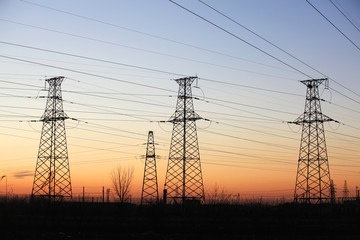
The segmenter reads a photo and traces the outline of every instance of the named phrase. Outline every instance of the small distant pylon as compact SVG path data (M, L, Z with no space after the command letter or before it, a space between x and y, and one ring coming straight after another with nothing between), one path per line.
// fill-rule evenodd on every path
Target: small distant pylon
M156 163L155 146L153 130L148 132L148 137L146 150L145 161L144 174L142 190L141 199L141 205L146 204L153 204L158 202L159 200L158 187L157 174Z
M348 200L349 198L349 197L350 192L347 185L347 180L345 180L344 183L343 194L343 198L344 200Z
M31 197L33 198L38 197L47 199L51 201L56 201L72 197L72 191L67 146L65 127L65 120L70 118L63 112L63 105L61 87L64 77L53 77L55 78L45 79L49 86L47 101L45 111L40 120L43 123L35 173Z
M323 122L336 121L323 114L321 110L319 92L318 88L321 83L325 81L326 87L328 79L324 79L314 79L301 81L307 88L307 89L304 113L293 122L289 122L302 126L302 130L296 181L294 199L296 202L309 203L317 203L330 202L332 197L330 171L327 152Z
M205 199L202 175L196 125L196 120L202 119L194 110L191 85L198 77L185 77L174 80L179 84L179 88L175 113L170 118L169 122L173 123L173 127L171 143L164 190L164 192L168 195L163 197L176 202L179 200L184 204L186 200L193 200L204 201Z

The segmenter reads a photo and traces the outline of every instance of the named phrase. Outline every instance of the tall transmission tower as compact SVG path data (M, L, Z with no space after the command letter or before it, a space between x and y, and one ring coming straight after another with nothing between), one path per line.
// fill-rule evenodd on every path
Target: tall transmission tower
M156 161L155 149L154 136L153 131L149 131L148 133L148 137L146 150L145 161L144 173L142 190L141 199L141 205L148 203L156 203L159 201L158 186L157 176Z
M323 122L336 121L323 114L321 110L319 91L318 87L325 81L326 87L328 79L314 79L301 81L307 88L307 89L304 113L293 122L289 122L302 126L302 130L298 164L294 198L295 202L310 203L314 203L331 202L331 182L326 143Z
M49 86L47 101L45 111L40 120L39 121L43 122L41 137L39 147L36 167L32 191L32 198L38 197L48 199L51 201L57 201L67 197L72 198L72 191L67 146L65 127L65 120L70 118L63 112L63 105L61 87L64 77L55 77L46 80Z
M167 197L177 203L181 200L183 204L188 200L197 200L204 201L205 199L202 175L198 142L196 124L196 120L202 119L194 110L191 85L198 77L185 77L174 80L179 84L179 88L175 113L170 117L169 122L173 123L173 127L171 143L164 190L167 192Z

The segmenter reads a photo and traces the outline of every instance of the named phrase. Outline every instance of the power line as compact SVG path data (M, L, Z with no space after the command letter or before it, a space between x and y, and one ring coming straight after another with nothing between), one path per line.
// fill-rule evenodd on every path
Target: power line
M129 64L122 63L101 59L90 57L83 56L74 54L56 51L35 47L29 46L13 43L2 41L0 41L0 43L13 46L31 49L35 50L48 52L52 53L57 54L74 57L90 60L95 61L112 64L117 65L125 66L126 67L135 68L143 70L150 71L167 74L169 75L184 76L184 75L176 73L165 71L155 69L151 68L137 66ZM11 57L6 57L9 58Z
M138 103L148 105L156 106L161 107L172 108L171 106L162 104L158 104L149 102L145 102L136 100L132 100L124 99L116 97L105 96L93 94L89 94L80 92L72 91L68 91L69 93L73 93L81 95L96 97L107 99L110 99L122 101L126 101L134 103ZM70 102L76 104L78 104L75 102ZM108 106L104 106L104 107L109 108ZM90 105L88 104L82 104L85 105Z
M354 109L340 105L340 104L333 103L333 102L322 99L322 101L323 101L331 105L337 106L345 109L356 113L360 113L360 111L358 111Z
M49 67L61 69L69 71L87 75L103 78L118 81L128 83L136 85L144 86L157 89L174 92L174 91L169 90L161 88L155 87L148 85L130 82L126 80L123 80L112 78L99 75L88 73L76 70L59 67L51 65L45 64L40 63L26 60L22 59L14 58L5 56L1 56L3 57L26 62L41 65ZM262 108L260 109L270 110L272 110L267 108ZM105 98L111 98L113 97L102 96ZM283 111L273 110L271 111L281 112ZM234 103L239 105L243 105L245 104ZM252 107L258 108L260 107L253 106ZM90 94L83 94L86 95L92 95ZM93 95L91 96L95 96L97 95ZM221 100L216 100L219 101Z
M202 150L211 152L216 152L224 154L235 155L244 157L251 158L251 162L245 162L244 159L241 159L241 163L264 164L264 160L269 160L272 162L283 164L286 164L295 165L296 163L289 161L279 160L279 158L278 157L274 158L272 158L267 155L266 157L262 156L252 155L235 152L221 150L217 150L213 148L209 148L203 147ZM219 161L226 162L237 162L239 161L225 160L221 160ZM259 160L261 160L261 162L254 162L254 159ZM215 155L210 155L213 156Z
M239 153L235 152L224 151L220 150L215 150L212 148L206 148L206 147L202 149L205 151L210 151L224 153L229 154L242 156L259 159L264 159L263 157L259 156L244 154ZM70 138L86 140L97 142L104 142L114 144L120 144L117 142L112 142L97 140L84 138L78 137L74 137L70 136ZM101 148L101 149L87 146L86 148L97 150L104 150L114 152L120 152L120 151L110 149L105 149ZM291 162L283 161L278 161L278 158L277 158L273 160L273 161L286 164L291 164ZM19 130L20 129L8 127L6 128L17 130ZM77 146L84 147L86 146L80 145L73 145L72 143L72 146ZM123 137L122 135L114 134L111 135L119 136ZM142 140L139 138L135 138L133 139ZM25 131L32 132L34 131L22 130ZM13 136L21 137L22 136L14 135ZM93 130L89 130L87 131L92 131L93 133ZM235 162L233 161L227 161L230 162ZM121 151L121 153L125 153L125 152L123 152ZM127 154L131 154L127 152L126 153ZM243 160L242 163L244 163ZM104 132L99 132L102 133ZM77 153L79 152L74 152Z
M214 146L209 148L211 149L215 149L219 147L223 147L233 149L244 151L254 151L258 152L258 148L252 147L245 147L242 145L232 146L227 144L227 145L215 143L211 142L211 143L205 141L201 141L202 146L204 143L206 147L207 146ZM278 154L281 153L285 153L282 151L271 149L266 149L266 154L270 153L269 152Z
M301 74L307 77L312 79L313 78L309 75L298 69L283 61L271 54L262 49L247 41L241 38L233 33L214 23L207 19L177 3L171 0L168 0L172 3L183 9L197 17L212 25L226 33L235 38L252 47L270 57L283 64Z
M111 61L95 58L89 57L68 53L56 51L24 45L13 43L8 42L0 41L0 43L19 47L42 51L63 55L80 58L95 61L113 64L118 65L150 71L161 73L177 75L178 76L186 76L182 74L169 72L161 70L150 68L127 64ZM150 87L150 86L149 85L132 83L126 80L124 80L108 77L103 76L95 74L86 73L86 72L69 69L55 66L36 62L7 56L0 55L2 57L15 60L29 63L48 67L60 69L73 72L107 79L111 80L124 82L139 85ZM238 84L220 81L206 78L202 78L202 80L211 82L215 82L227 85L242 87L271 92L278 93L287 94L284 92L260 88ZM351 90L339 83L332 79L330 79L339 85L359 96L360 95ZM154 88L167 91L174 92L176 91L173 91L155 87L150 88ZM357 101L349 97L342 93L342 95L354 101ZM290 93L288 95L296 95Z
M208 161L204 161L201 163L206 164L219 166L234 167L249 169L253 169L271 171L278 171L282 172L284 171L283 169L269 168L263 168L247 166L235 164L226 164L215 162Z
M39 7L58 12L68 15L76 17L95 22L109 26L121 29L139 34L150 37L177 44L192 48L197 49L208 52L235 59L245 61L256 64L265 66L276 69L285 70L287 69L284 69L273 66L261 63L246 59L220 52L186 43L171 39L148 33L122 26L108 22L85 16L58 9L35 3L30 2L23 0L19 0L19 1Z
M96 97L96 94L103 95L118 95L135 96L145 96L162 97L174 97L171 95L158 94L142 93L138 93L120 92L107 92L89 91L75 91L63 90L63 92L75 93L82 94L94 94ZM19 89L22 90L24 89Z
M208 99L220 102L232 104L241 106L254 108L264 110L280 113L284 113L293 115L297 115L299 114L284 111L273 109L257 106L246 104L231 101L223 100L209 97L205 98ZM205 101L210 103L212 103L207 100L203 100L196 97L195 99Z
M151 122L152 122L152 120L140 117L141 116L135 115L127 114L106 110L107 112L118 115L118 114L131 117L140 119L144 121ZM92 108L99 110L105 110L102 108L111 108L113 107L95 105L85 104L73 102L68 101L71 103ZM101 97L119 100L123 100L133 102L138 102L140 101L135 101L110 97L104 96L100 96L89 94L84 94L87 95L98 97ZM149 104L158 106L159 105L145 102L141 102L139 103L145 104ZM250 130L255 131L257 131L252 129L235 126L235 127ZM257 108L256 106L246 105L242 104L239 104L247 107L253 107ZM237 104L238 103L233 102L225 101L224 102L235 104ZM71 91L67 91L73 93L77 93L79 92ZM267 109L266 110L276 111L278 110ZM227 123L228 126L233 126L234 128L234 125L228 124ZM214 100L221 101L223 100L216 99ZM161 105L159 106L166 107L165 105ZM120 119L116 119L117 121L121 121ZM74 112L80 112L78 111L71 111ZM152 117L152 116L147 115L147 116ZM119 109L117 108L112 108L115 109ZM63 100L66 102L69 102L67 101ZM224 124L226 125L226 123L222 123ZM105 120L107 119L102 119Z
M52 68L63 70L80 74L85 75L101 78L114 81L121 82L125 83L139 86L144 87L160 90L165 91L174 92L174 91L162 88L144 84L132 82L125 80L109 77L104 76L96 74L89 73L72 69L61 67L56 66L42 63L31 61L23 59L0 55L0 57L1 57L18 61L23 62L29 63L33 64L47 67Z
M158 55L168 57L174 58L187 61L195 62L212 66L234 70L238 71L251 73L278 78L282 78L283 77L268 74L241 69L213 63L182 57L169 54L150 50L145 49L121 44L114 42L106 41L99 39L92 38L80 35L69 33L64 32L47 28L40 27L28 24L17 22L10 20L4 19L0 19L2 21L4 21L24 26L52 32L69 36L88 40L116 46L144 52Z
M236 83L226 82L221 81L212 79L204 78L199 78L199 80L202 80L210 82L218 83L226 85L239 87L246 88L263 91L269 92L282 94L296 96L301 97L299 96L303 97L302 95L294 93L289 92L285 92L271 89L267 89L258 87L250 86L245 85Z
M329 0L336 9L350 22L357 30L358 31L360 32L360 29L354 24L352 20L348 18L344 12L331 0Z
M92 94L89 92L80 92L76 91L62 90L65 92L101 98L117 100L150 105L162 107L173 108L168 105L159 104L148 102L139 101L107 96L100 95L99 96L100 92L96 92L96 94ZM209 99L221 102L233 104L247 107L254 108L282 113L293 114L295 113L286 112L278 110L251 105L245 104L229 101L213 98L207 98ZM76 102L72 101L64 100L66 102L83 106L90 107L96 109L103 108L121 110L128 110L135 111L132 109L126 109L114 107L81 103ZM268 119L258 118L243 116L232 114L222 113L207 111L203 111L201 112L213 113L222 115L226 115L246 118L253 119L270 120ZM12 95L8 94L0 93L6 95L14 97L18 97L33 98L28 96ZM126 114L105 110L110 113L119 114L127 116L135 116L133 115ZM100 93L106 95L117 94L124 94L122 93L109 93L102 92ZM260 115L255 113L244 110L236 109L238 110L247 112L253 114ZM210 102L211 101L203 100L212 104L218 105L218 104ZM125 95L138 95L136 94L130 94L125 93ZM82 112L78 111L68 110L74 112ZM142 119L148 121L153 121L148 119ZM283 120L277 120L275 121L283 122ZM162 96L171 96L169 95L159 95ZM194 99L202 100L196 97ZM92 113L97 113L95 112L89 112ZM39 98L44 98L40 96ZM264 116L266 115L262 115L260 116ZM269 118L269 116L265 117ZM226 105L221 105L224 106Z
M29 2L25 1L21 1L23 2L37 6L60 12L68 14L90 20L96 21L100 23L107 24L113 26L119 27L124 29L136 32L150 36L160 38L162 38L155 35L148 34L134 30L127 28L122 27L114 24L108 23L94 19L87 17L81 16L77 14L74 14L60 10L42 5ZM333 81L340 86L357 95L358 96L360 96L359 94L350 89L339 83L333 79L329 78L329 79ZM326 75L322 73L308 65L306 66L308 66L312 68L312 69L325 76L327 76ZM184 43L182 43L164 38L163 39L163 40L167 40L175 42L182 44ZM185 44L183 45L188 45L186 44ZM195 47L193 46L192 46L190 47ZM211 51L210 49L209 51Z
M133 117L137 117L139 116L126 114L121 114L122 115ZM152 122L150 121L152 120L140 118L142 119L146 121ZM228 124L230 126L239 128L240 127L236 126ZM261 133L268 134L260 131L259 131L257 131ZM115 112L116 113L114 114L118 114L120 113ZM111 112L111 113L115 113L113 112ZM84 104L79 104L82 105ZM249 129L252 130L254 129ZM283 137L282 135L281 137Z
M118 65L150 71L161 73L170 74L180 76L186 76L183 74L170 72L156 69L127 64L90 57L69 53L56 51L42 48L35 47L19 44L1 41L0 43L13 46L31 49L35 50L48 52L56 54L79 58L106 63ZM275 90L266 89L257 87L247 86L242 84L230 83L211 79L205 78L200 78L205 81L212 82L234 86L241 87L270 92L285 94L291 95L295 95L297 94L283 92ZM51 65L39 63L27 60L17 58L8 56L1 56L6 58L25 62L40 65L51 67L84 74L85 73L76 70L68 69ZM129 83L129 82L125 80L121 80L117 80ZM92 74L95 76L99 76L102 77L104 76ZM165 91L170 91L169 89ZM170 92L175 92L174 90ZM165 89L160 89L163 90Z
M4 80L0 80L0 82L8 83L11 84L25 86L37 88L37 89L40 88L39 86L35 85L26 84L22 83L14 82Z
M90 105L89 103L89 106L95 106L112 109L120 110L124 111L137 112L146 113L159 114L163 114L163 112L157 112L144 110L128 109L124 108L112 107L101 105ZM114 113L110 111L111 112L104 110L105 112L86 111L74 110L67 110L67 112L83 113L88 114L98 114L113 115Z
M116 150L101 148L92 147L81 145L72 144L72 146L82 147L84 148L96 150L107 151L113 152L117 152L129 154L131 153ZM263 159L263 158L259 156L249 155L233 152L223 151L219 150L215 150L216 152L220 152L225 153L238 155L245 156L245 155L249 157L254 158ZM232 167L237 166L241 167L239 165L222 163L216 162L216 164ZM103 161L103 159L98 159L100 160L90 160L82 161L82 164L91 163L97 161ZM22 138L23 136L11 134L2 134L16 137ZM278 161L279 163L290 164L292 163L290 162ZM345 165L347 166L342 166L345 167L353 167L356 165ZM82 139L85 140L96 141L98 140L88 139ZM213 150L211 149L213 148L209 149L204 148L205 151L209 150ZM258 169L258 167L257 167L251 167L249 168ZM110 142L111 143L115 144L119 144L120 143ZM79 152L75 152L72 154L81 153ZM30 139L35 140L37 139L32 138L28 138ZM20 129L12 128L13 129L19 130ZM75 138L73 137L69 136L71 137L69 138ZM83 138L79 138L77 139L81 139ZM212 162L211 160L209 163ZM93 130L88 130L91 131ZM102 133L104 132L99 132ZM104 141L99 141L102 142ZM232 162L234 161L229 161Z
M63 52L55 51L47 49L40 48L24 45L13 43L8 42L0 41L0 43L4 44L9 45L25 48L41 51L49 52L51 53L63 55L80 58L88 60L96 61L106 63L124 66L127 67L135 68L143 70L152 71L162 73L171 74L179 76L185 76L184 74L169 72L161 70L133 65L111 61L90 57L79 55ZM198 78L205 81L218 83L227 85L253 89L258 90L277 93L290 95L297 96L301 96L301 95L293 93L284 92L275 90L268 89L257 87L249 86L242 84L233 83L216 80L212 79L204 78Z
M107 111L114 114L119 115L121 115L134 118L147 121L149 121L151 120L140 117L128 114L115 112L114 111L106 110ZM95 107L97 106L92 106L87 104L83 104L71 102L73 104L75 104L87 107L89 108L104 110L103 108Z
M348 134L344 134L332 131L327 131L327 132L338 135L343 136L350 138L352 138L360 140L360 137L349 135Z
M258 116L265 117L272 120L279 121L283 122L283 120L276 118L272 117L262 114L257 113L250 111L246 110L233 107L229 106L219 103L211 102L211 104L216 105L227 108L234 110L240 111L252 114Z
M201 3L219 14L236 24L244 29L248 31L256 36L269 44L282 52L293 58L301 63L305 65L313 70L318 71L308 64L290 53L282 48L273 43L255 32L237 21L221 12L213 7L206 3L201 0L197 0Z
M123 99L114 97L105 96L101 96L94 94L88 94L80 92L72 91L68 91L66 92L80 94L90 96L109 99L119 100L124 101L128 101L134 103L148 104L149 105L164 107L168 107L170 108L171 106L161 104L157 104L149 102L138 101L134 100ZM237 105L242 106L253 108L270 111L289 114L296 115L298 115L293 113L273 109L256 106L229 101L217 99L215 98L207 98L209 99L220 102L233 104ZM225 105L207 101L206 99L206 102L216 105L218 105L237 110L257 115L284 122L285 121L268 116L241 109L235 108ZM64 102L68 102L74 104L76 104L93 108L98 109L98 107L101 107L110 108L112 107L104 106L94 105L78 103L71 101L64 100ZM122 115L123 115L134 117L131 115L125 114L121 114ZM152 120L140 118L143 120L151 121ZM195 98L195 99L200 100L202 100L196 97ZM117 113L116 111L116 115L121 113Z
M358 104L360 104L360 101L358 101L352 98L347 95L340 92L330 87L328 88L335 92L348 99L353 101L354 102Z
M253 129L244 127L237 126L232 124L218 122L221 124L235 128L243 129L247 130L252 131L266 135L269 135L277 137L284 138L292 140L297 140L295 141L299 140L291 137L275 134L263 131Z
M265 145L276 147L277 147L290 150L294 150L295 149L288 146L280 144L270 143L265 142L251 139L247 138L240 137L232 135L221 133L219 133L208 130L199 129L199 131L200 131L204 132L221 136L237 139L245 141L252 142L260 144Z
M254 31L248 28L242 24L232 18L231 18L208 4L207 4L200 0L197 0L200 2L226 18L243 28L245 29L256 36L273 46L284 53L298 61L306 66L320 74L329 79L335 82L335 83L358 96L360 96L360 94L357 93L343 85L327 76L323 73L313 67L302 60L298 58L292 54L273 43L265 38L258 34Z
M340 33L353 45L360 51L360 48L348 37L333 23L322 13L312 4L307 0L305 1L313 8L325 19Z

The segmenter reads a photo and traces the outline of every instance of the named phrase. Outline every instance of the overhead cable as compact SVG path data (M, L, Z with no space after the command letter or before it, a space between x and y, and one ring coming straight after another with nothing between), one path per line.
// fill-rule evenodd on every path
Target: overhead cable
M235 34L218 25L211 21L205 18L185 7L175 2L176 1L168 0L171 2L181 8L192 14L197 17L210 24L224 32L233 37L252 47L270 57L283 64L301 74L309 78L313 79L311 76L300 70L285 62L271 54L262 49L247 41L241 38Z
M326 20L340 33L353 45L360 51L359 45L358 47L349 37L348 37L333 23L319 10L311 3L309 2L311 1L306 0L307 3L313 8Z
M342 87L358 96L360 96L360 94L359 94L348 88L342 84L331 78L326 75L310 65L304 61L295 56L282 48L273 43L247 27L230 17L221 12L208 4L207 4L201 0L197 0L200 2L211 9L228 19L246 30L263 40L274 47L291 57L308 67L313 70L336 83L337 84Z

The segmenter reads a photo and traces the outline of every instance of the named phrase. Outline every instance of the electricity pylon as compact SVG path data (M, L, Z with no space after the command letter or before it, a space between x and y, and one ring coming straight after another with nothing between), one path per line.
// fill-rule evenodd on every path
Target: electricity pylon
M350 192L347 185L347 180L345 180L344 183L343 194L343 198L344 200L348 200L349 198L349 197Z
M57 201L66 198L72 198L72 191L67 146L65 127L65 120L70 118L63 112L63 105L61 87L64 77L55 77L46 80L49 86L47 101L45 111L40 120L43 123L35 173L32 191L32 198L38 197L47 199L51 201Z
M323 122L335 121L322 113L321 108L318 86L323 82L327 83L328 79L314 79L301 81L307 88L307 89L304 113L293 122L289 122L302 126L302 130L298 164L294 198L295 202L310 203L316 203L331 202L331 182L326 143Z
M148 133L148 137L146 150L145 161L144 174L142 190L141 199L141 205L148 203L150 204L152 203L156 203L159 201L158 186L157 177L156 160L155 149L154 136L153 131L149 131Z
M197 200L204 201L205 199L201 167L199 150L196 126L196 120L202 119L194 110L191 85L197 77L186 77L174 80L179 84L179 88L175 113L170 117L169 122L173 123L173 127L171 143L164 190L167 192L167 197L177 203L180 199L183 204L188 200Z

